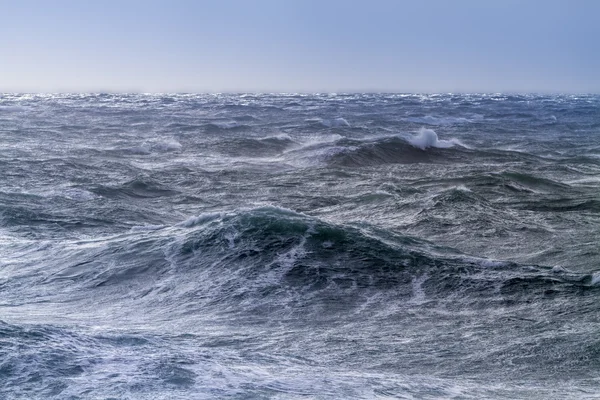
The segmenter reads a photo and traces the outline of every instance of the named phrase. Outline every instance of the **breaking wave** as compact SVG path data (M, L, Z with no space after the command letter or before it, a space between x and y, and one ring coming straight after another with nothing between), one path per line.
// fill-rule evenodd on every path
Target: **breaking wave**
M82 292L91 298L108 296L95 291L110 291L113 303L141 296L155 305L151 308L160 313L219 313L223 312L272 317L311 316L318 319L327 318L343 309L353 312L368 306L377 309L385 302L400 307L412 300L438 302L449 296L459 296L458 301L466 304L523 301L541 296L547 291L567 296L583 289L597 287L597 275L559 271L549 268L471 258L446 248L411 237L393 234L372 228L335 225L282 208L264 207L235 212L204 214L169 227L161 226L137 227L125 236L113 238L100 245L76 244L61 252L62 256L52 258L77 260L59 268L44 279L45 293ZM377 292L379 300L375 305L369 298Z
M439 140L437 133L431 129L421 128L417 135L409 139L409 143L410 143L414 146L424 150L428 148L448 148L453 147L456 145L462 145L459 141L455 139L447 140Z

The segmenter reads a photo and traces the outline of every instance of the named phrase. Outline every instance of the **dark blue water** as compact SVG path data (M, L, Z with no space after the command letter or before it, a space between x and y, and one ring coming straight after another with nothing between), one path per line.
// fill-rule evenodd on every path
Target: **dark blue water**
M8 399L264 399L268 398L561 399L595 399L600 393L600 96L478 95L381 95L377 94L269 95L26 95L0 94L0 397Z

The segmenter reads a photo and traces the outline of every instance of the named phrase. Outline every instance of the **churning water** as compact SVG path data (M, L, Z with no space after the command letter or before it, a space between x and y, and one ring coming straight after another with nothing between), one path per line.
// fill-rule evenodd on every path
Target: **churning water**
M600 96L327 94L321 95L18 95L0 95L0 397L8 399L210 399L486 398L591 399L600 395Z

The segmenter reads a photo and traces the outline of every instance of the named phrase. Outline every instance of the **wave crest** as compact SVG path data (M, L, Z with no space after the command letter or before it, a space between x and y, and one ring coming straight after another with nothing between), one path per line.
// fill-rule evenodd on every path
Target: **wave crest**
M341 309L352 312L371 306L380 311L389 304L400 307L409 302L425 303L443 301L449 297L460 303L526 301L551 290L554 295L598 287L598 275L576 274L538 266L524 266L515 263L472 259L456 251L417 239L367 227L356 227L333 224L289 210L272 206L225 213L204 214L170 227L135 230L104 243L85 244L79 248L72 248L56 260L77 259L77 263L66 267L62 266L45 280L45 285L54 285L48 292L82 291L88 297L120 302L137 299L133 306L149 301L161 305L160 312L231 313L259 316L310 314L316 318L332 316ZM368 299L376 293L378 301L373 302Z
M412 137L407 141L414 146L423 150L433 147L438 148L450 148L456 145L463 145L456 139L444 140L440 140L437 134L434 130L425 128L421 128L416 136Z

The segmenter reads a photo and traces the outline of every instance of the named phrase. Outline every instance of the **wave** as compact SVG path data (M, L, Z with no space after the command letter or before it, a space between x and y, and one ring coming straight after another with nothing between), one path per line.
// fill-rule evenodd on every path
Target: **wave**
M445 140L439 140L439 139L435 131L431 130L432 129L421 128L417 135L413 137L408 140L412 145L419 148L423 150L434 147L435 148L448 148L453 147L456 145L462 145L457 139Z
M353 167L372 166L385 164L444 163L508 163L512 162L545 161L545 158L526 152L520 152L493 148L489 149L471 148L455 138L444 140L440 139L434 130L423 128L414 135L389 135L377 136L360 140L347 138L336 143L338 145L343 146L340 151L332 152L327 162L333 166Z
M345 119L341 117L336 117L338 118L327 119L323 119L319 118L311 119L306 120L306 122L314 123L318 124L323 127L330 128L336 128L349 127L351 126L349 122Z
M235 138L231 140L225 141L220 144L222 152L228 155L233 156L263 157L277 155L282 153L286 150L296 147L299 144L287 134L280 134L276 135L258 138L244 137Z
M110 302L141 299L131 306L139 306L148 301L154 305L145 312L238 313L259 316L310 314L318 318L345 310L353 312L368 306L380 311L392 303L399 307L410 302L438 302L451 296L458 302L487 304L508 301L528 301L544 295L550 289L554 295L570 296L577 291L598 288L597 274L579 274L543 267L469 257L454 250L421 240L368 227L357 227L333 224L289 210L271 206L246 210L204 214L169 227L154 226L129 232L105 241L75 243L51 257L45 271L55 269L44 279L45 293L61 293L79 290L90 298L111 298ZM29 289L37 296L40 282ZM372 296L377 296L378 302L372 302Z
M250 129L250 125L243 124L237 121L224 121L222 122L214 122L204 125L205 130L210 133L216 133L221 131L228 130L237 131Z
M567 191L572 190L571 186L565 183L527 173L511 171L506 171L499 174L498 177L502 183L509 188L519 191L544 192L555 193L558 191Z
M287 134L279 134L272 136L257 138L236 138L222 142L218 145L220 153L234 157L241 157L245 161L252 161L257 160L268 164L285 162L285 169L290 165L297 167L308 167L319 165L333 155L349 149L339 145L345 138L338 134L319 134L299 135L293 138Z
M90 214L85 212L85 207L79 210L76 203L85 202L89 200L67 199L68 202L58 209L50 209L44 205L49 201L41 202L37 201L33 202L7 205L0 204L0 226L11 232L30 239L43 240L63 237L64 235L73 236L80 234L90 234L97 230L110 230L115 224L112 216L99 213ZM58 199L49 203L60 204Z
M260 121L260 119L252 115L247 114L245 115L234 116L233 118L235 121L248 122Z
M382 137L370 142L358 141L348 141L344 144L348 145L346 150L333 155L329 161L330 165L336 166L353 167L371 166L385 164L440 163L449 162L458 159L462 159L470 154L468 149L462 147L454 148L459 142L455 140L439 140L434 131L426 129L421 131L415 136L406 138L395 136Z
M537 201L523 202L517 203L517 207L531 211L556 213L561 212L588 212L596 214L600 214L600 200L596 198L589 199L577 197L564 197L566 198L550 199L545 199Z
M449 205L451 208L458 203L466 203L472 205L485 205L489 207L490 203L484 198L476 194L464 185L451 187L440 192L431 197L431 201L436 205Z
M162 140L146 141L140 144L128 147L120 148L115 148L106 150L107 154L124 155L122 154L149 155L155 153L163 153L180 151L183 147L180 142L174 139ZM87 152L92 151L96 149L86 149Z
M483 190L490 190L494 193L502 193L512 197L515 193L532 194L554 194L564 192L564 193L577 191L577 188L568 183L564 183L559 181L526 172L514 170L504 170L506 171L470 175L448 179L439 179L431 180L430 178L415 182L417 186L445 185L450 184L460 184L480 188ZM482 152L484 156L488 152Z
M200 130L204 128L205 126L206 125L197 124L193 124L178 122L175 122L171 123L165 124L165 128L169 131L191 132L195 132Z
M176 140L173 139L169 140L161 141L153 143L153 149L155 149L158 151L163 152L176 151L181 150L183 146Z
M107 198L153 198L177 195L179 192L165 187L153 181L139 178L128 181L122 184L111 186L98 186L90 190L97 195Z
M483 115L475 115L470 119L462 117L437 117L428 115L421 117L409 117L404 119L405 121L417 123L421 124L434 125L446 125L465 124L470 123L475 121L479 121L483 119Z
M290 158L314 160L318 160L341 151L344 151L348 147L343 146L345 138L344 136L337 134L323 134L319 135L304 135L296 141L296 145L285 151L289 159Z

